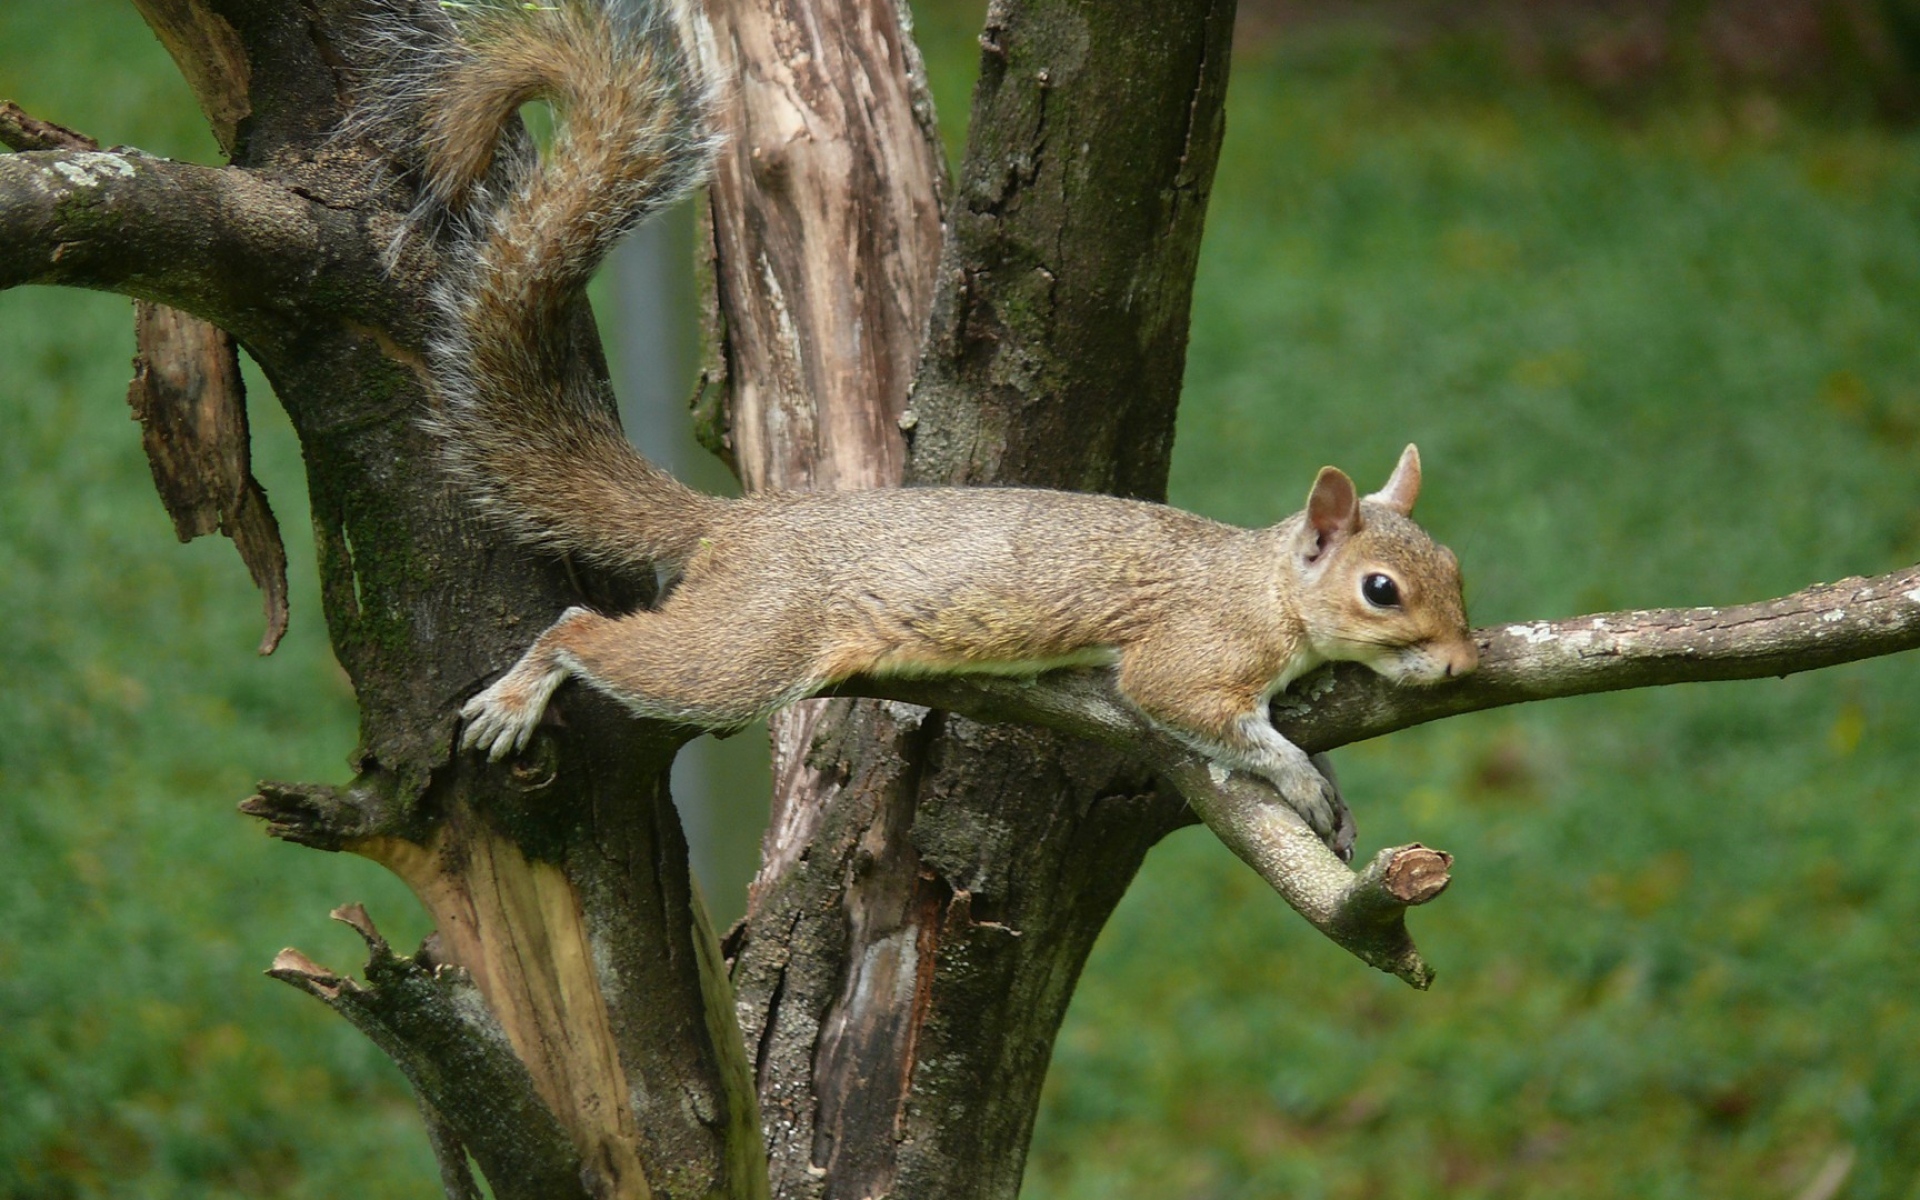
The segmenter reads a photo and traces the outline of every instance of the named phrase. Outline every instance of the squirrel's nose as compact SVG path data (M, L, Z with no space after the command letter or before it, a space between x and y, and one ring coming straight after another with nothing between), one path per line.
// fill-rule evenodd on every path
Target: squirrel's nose
M1459 643L1447 657L1445 668L1445 677L1452 678L1470 673L1478 666L1479 653L1477 644L1470 638Z

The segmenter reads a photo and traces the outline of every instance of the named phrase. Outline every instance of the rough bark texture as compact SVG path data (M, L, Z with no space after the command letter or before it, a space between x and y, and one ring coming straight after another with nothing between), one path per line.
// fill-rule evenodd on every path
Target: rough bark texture
M1135 759L1036 731L983 727L936 713L833 709L777 736L774 822L746 921L732 942L742 1027L755 1053L775 1191L794 1196L930 1195L996 1197L1015 1194L1053 1037L1090 944L1151 844L1191 816ZM1164 487L1205 196L1220 138L1231 4L996 4L988 19L969 147L941 256L929 336L908 413L911 482L1040 484L1156 496ZM778 454L889 463L897 424L875 421L845 434L870 440L815 450L819 422L766 426ZM749 443L743 427L770 407L741 390L739 355L728 352L735 453ZM718 288L728 339L757 319L724 284ZM757 474L742 455L747 482L837 483L832 471ZM733 179L717 183L715 227L725 227ZM845 316L829 306L789 321L801 329ZM804 391L790 403L831 408L846 401ZM729 249L716 235L723 281Z
M839 490L896 485L906 449L897 423L918 354L940 242L943 160L925 116L924 83L913 76L918 55L890 0L771 0L766 4L716 3L711 7L711 59L717 77L729 82L722 125L730 134L714 173L714 284L728 328L723 346L730 389L731 448L746 487Z
M136 358L127 400L143 429L143 444L157 488L182 542L219 531L232 539L263 597L267 624L258 652L270 655L286 631L289 617L285 549L264 491L252 474L244 388L234 338L220 327L178 309L139 300L135 305ZM0 102L0 144L18 151L41 150L98 151L98 143L84 134L31 116L11 101Z
M265 493L251 471L250 440L237 344L223 329L172 308L136 300L134 377L129 387L128 402L143 430L143 444L156 486L183 542L218 531L231 538L264 600L266 623L258 653L271 654L288 628L287 560L279 529Z
M376 858L405 878L433 914L447 971L405 966L377 947L363 989L312 984L336 975L296 957L275 969L355 1016L421 1085L444 1145L464 1144L500 1195L688 1196L765 1194L753 1107L712 939L690 891L684 844L663 782L678 736L632 724L586 693L566 695L534 755L493 768L451 754L456 707L569 602L625 607L641 601L520 550L477 520L436 474L411 468L435 456L416 420L426 399L417 366L437 248L417 243L394 273L380 259L411 198L362 148L332 139L345 105L358 3L200 0L142 6L199 94L235 163L224 170L105 152L30 153L0 159L0 285L37 282L108 288L184 307L232 331L264 368L303 441L330 634L362 704L362 735L350 788L275 784L246 806L284 837ZM517 1117L538 1108L559 1142Z

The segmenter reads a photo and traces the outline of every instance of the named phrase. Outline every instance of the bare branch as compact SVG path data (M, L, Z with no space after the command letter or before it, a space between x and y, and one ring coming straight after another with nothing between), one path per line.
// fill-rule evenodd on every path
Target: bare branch
M28 284L55 284L113 291L178 307L207 318L243 337L270 314L284 321L300 308L305 295L341 264L379 268L351 214L333 211L247 171L174 162L129 151L41 151L0 156L0 289ZM377 281L330 280L339 287L335 299L377 293Z
M499 1197L547 1198L582 1195L580 1154L540 1095L502 1028L478 997L472 980L460 968L395 955L358 904L339 908L332 915L358 932L369 947L365 986L324 967L292 948L281 951L267 974L313 995L359 1028L399 1065L425 1103L430 1104L472 1151ZM499 1137L500 1130L513 1130L512 1137Z
M1518 623L1476 631L1482 662L1473 676L1432 689L1397 688L1361 668L1344 666L1333 676L1331 688L1308 706L1276 704L1275 723L1289 738L1312 750L1323 750L1445 717L1528 701L1668 684L1782 676L1920 648L1920 565L1870 579L1857 577L1811 587L1777 599L1723 608L1666 609L1595 614L1562 620Z
M1418 952L1404 924L1404 909L1431 900L1447 887L1451 856L1415 844L1380 851L1362 872L1352 872L1265 782L1222 772L1191 754L1161 769L1214 834L1262 876L1296 911L1334 942L1369 964L1423 990L1430 985L1434 973Z
M1338 841L1340 830L1314 831L1265 781L1224 772L1152 724L1119 697L1105 672L1070 671L1051 674L1035 682L1000 679L861 679L840 689L868 696L883 691L892 698L961 712L981 720L1023 720L1138 752L1228 847L1258 872L1308 923L1364 961L1424 990L1433 976L1404 927L1403 909L1430 900L1444 888L1446 856L1414 845L1383 851L1358 875L1329 847ZM1435 858L1442 861L1434 884Z
M30 115L14 101L0 101L0 144L17 151L62 150L90 150L99 148L97 141L70 128Z
M1482 664L1475 675L1435 688L1400 688L1350 663L1308 678L1305 697L1282 697L1274 707L1275 725L1295 743L1317 752L1447 716L1526 701L1653 685L1783 675L1920 647L1920 566L1881 577L1818 585L1776 600L1734 607L1623 612L1478 630ZM1031 722L1110 745L1131 746L1179 791L1200 819L1314 926L1365 961L1423 988L1433 975L1404 932L1403 909L1439 894L1450 858L1414 845L1384 852L1356 876L1264 782L1217 772L1191 751L1153 726L1118 695L1108 672L1062 671L1031 681L1000 678L856 679L839 686L836 694L875 696L958 712L978 720Z
M263 488L251 474L245 395L234 337L222 328L180 310L140 300L135 304L136 368L127 399L143 429L143 445L158 490L182 541L218 531L230 536L264 598L267 626L258 651L263 655L272 653L287 629L289 616L284 545ZM0 142L17 150L98 151L98 142L84 134L32 116L11 101L0 102Z
M1275 727L1301 747L1316 753L1445 717L1528 701L1657 685L1779 676L1920 648L1920 565L1873 579L1855 578L1811 587L1778 599L1733 607L1617 612L1480 629L1474 634L1482 652L1479 669L1471 676L1430 688L1398 687L1354 664L1340 664L1310 677L1274 704ZM1119 697L1105 671L1061 671L1030 681L1004 678L854 679L836 688L835 694L882 697L946 709L981 720L1031 722L1108 744L1153 746L1157 732Z

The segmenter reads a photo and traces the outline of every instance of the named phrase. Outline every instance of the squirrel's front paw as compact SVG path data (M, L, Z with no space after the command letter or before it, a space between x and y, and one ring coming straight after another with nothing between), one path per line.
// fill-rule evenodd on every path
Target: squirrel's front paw
M490 760L497 760L525 748L544 714L549 699L565 674L560 670L528 671L524 662L463 706L461 716L466 723L461 739L462 749L482 749Z
M1345 862L1351 859L1355 837L1354 824L1337 784L1331 773L1309 767L1284 772L1282 777L1273 779L1276 790L1320 838ZM1317 755L1315 767L1325 761Z

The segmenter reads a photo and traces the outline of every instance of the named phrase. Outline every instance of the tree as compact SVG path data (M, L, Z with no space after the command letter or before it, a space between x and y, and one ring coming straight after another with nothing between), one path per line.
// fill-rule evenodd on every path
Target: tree
M173 51L236 165L220 171L79 148L68 135L14 116L5 140L29 151L0 161L0 282L104 287L184 310L236 336L265 368L303 436L335 648L362 700L362 742L351 786L268 784L249 808L292 841L372 857L407 880L437 921L437 939L411 959L394 955L362 911L342 910L373 950L364 985L291 953L275 969L352 1020L397 1060L418 1088L452 1195L472 1194L463 1147L502 1194L1012 1195L1050 1043L1092 939L1152 842L1198 815L1331 937L1418 984L1428 978L1399 914L1445 885L1445 856L1403 846L1355 877L1258 785L1224 782L1136 721L1097 675L1058 675L1037 685L863 681L778 723L776 816L747 920L719 948L690 886L663 771L687 731L638 726L584 694L563 699L565 721L521 760L493 769L451 751L457 705L566 602L630 605L645 598L512 547L430 473L393 468L433 457L415 417L431 255L385 270L382 254L409 198L368 147L337 140L356 5L329 1L298 12L252 0L144 0L140 9ZM990 11L968 150L951 201L909 33L891 4L716 9L708 48L733 86L711 217L714 358L698 408L704 431L751 487L1017 482L1155 496L1163 489L1186 337L1187 301L1221 123L1232 5L1098 5L1039 0ZM1610 615L1484 631L1481 674L1447 690L1397 693L1350 671L1330 672L1310 708L1283 705L1275 717L1294 740L1317 750L1472 708L1607 688L1787 672L1905 648L1920 640L1920 581L1909 571L1741 609ZM219 417L205 439L170 431L155 417L156 456L207 445L208 471L156 466L163 480L209 480L177 508L230 532L271 587L274 555L246 485L244 430ZM152 374L184 361L170 328L223 371L232 345L204 325L145 314Z

